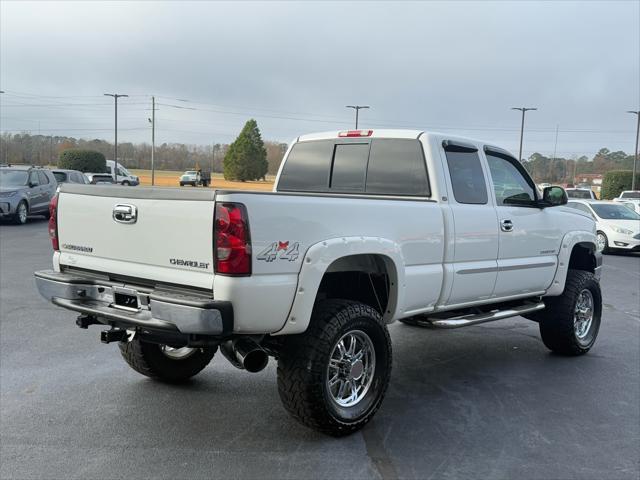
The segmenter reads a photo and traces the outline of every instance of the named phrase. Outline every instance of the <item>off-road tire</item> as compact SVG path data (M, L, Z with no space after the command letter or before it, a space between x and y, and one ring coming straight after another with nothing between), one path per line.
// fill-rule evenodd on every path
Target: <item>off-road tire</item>
M545 297L546 309L538 313L537 318L543 343L552 351L559 354L571 356L586 354L594 344L600 327L602 308L602 300L600 286L593 273L585 271L569 269L563 294L556 297ZM575 332L574 321L576 303L580 294L584 289L588 289L591 293L593 300L593 316L588 333L584 339L579 339Z
M218 347L208 347L200 348L184 359L173 359L164 354L160 345L146 342L136 338L130 342L118 344L123 358L132 369L145 376L170 383L178 383L183 382L196 375L210 363Z
M392 364L391 340L386 326L380 314L370 306L354 301L333 299L320 302L315 306L309 327L305 333L287 337L278 359L278 389L281 400L286 410L303 425L332 436L345 436L360 429L370 420L381 405L388 386ZM359 402L350 407L340 407L330 396L327 385L328 365L330 356L341 337L351 331L358 331L366 333L372 342L375 353L375 367L371 384L368 390Z
M27 221L28 209L27 203L23 200L22 201L21 200L16 208L16 212L13 216L12 220L14 224L21 225L26 224ZM20 208L25 208L26 210L27 215L25 215L23 219L19 213Z

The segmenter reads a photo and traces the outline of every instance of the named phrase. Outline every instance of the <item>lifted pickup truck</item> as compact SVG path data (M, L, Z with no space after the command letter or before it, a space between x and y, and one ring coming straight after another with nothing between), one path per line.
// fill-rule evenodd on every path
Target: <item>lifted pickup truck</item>
M53 247L53 270L35 272L39 292L56 305L78 312L77 326L107 325L100 338L106 343L117 341L126 363L143 375L170 382L184 381L200 372L219 349L237 367L254 373L266 367L270 355L277 359L278 390L285 408L301 423L334 436L345 435L362 427L380 407L391 376L392 350L387 325L394 321L429 328L456 328L517 316L538 322L543 343L555 353L581 355L591 349L599 330L602 302L599 284L601 264L593 219L567 208L564 189L552 185L541 193L518 161L509 152L487 143L440 134L405 130L361 130L300 136L289 147L272 192L225 191L107 187L64 184L51 204L49 230Z

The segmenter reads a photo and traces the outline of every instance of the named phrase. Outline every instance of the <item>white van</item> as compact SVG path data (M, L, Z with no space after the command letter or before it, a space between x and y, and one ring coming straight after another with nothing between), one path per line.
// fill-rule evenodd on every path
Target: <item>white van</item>
M106 160L106 164L108 171L115 179L115 183L121 184L125 186L134 186L139 185L139 177L133 175L126 169L122 163L118 162L118 166L117 179L114 174L115 161L111 160Z

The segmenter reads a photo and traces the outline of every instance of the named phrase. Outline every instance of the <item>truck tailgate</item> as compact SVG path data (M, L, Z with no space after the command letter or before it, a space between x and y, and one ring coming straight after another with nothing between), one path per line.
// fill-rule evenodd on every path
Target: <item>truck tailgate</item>
M210 190L196 190L138 187L99 186L63 184L60 190L58 205L58 231L60 250L59 260L61 265L135 278L209 289L213 289L213 242L214 191Z

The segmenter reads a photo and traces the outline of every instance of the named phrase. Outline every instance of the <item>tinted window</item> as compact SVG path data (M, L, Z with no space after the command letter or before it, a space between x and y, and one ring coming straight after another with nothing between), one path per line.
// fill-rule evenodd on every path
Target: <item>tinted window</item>
M477 151L460 150L447 148L445 152L452 183L454 197L458 203L469 204L486 204L488 199L485 180L482 170L479 156Z
M293 147L285 163L279 182L278 189L283 190L306 191L326 191L328 187L330 166L332 157L334 142L331 140L313 141L296 143Z
M63 183L67 181L67 174L64 172L55 172L53 173L58 183Z
M369 143L364 144L339 144L335 146L335 150L330 185L330 190L337 192L364 192L365 180L365 175L369 151Z
M73 182L77 183L82 184L86 183L85 178L81 173L73 172L72 171L71 177Z
M620 204L597 204L595 203L590 205L592 206L598 216L603 219L620 220L640 220L640 215Z
M566 190L568 198L585 199L590 199L592 198L591 191L587 190Z
M38 185L40 184L37 173L36 171L31 171L29 175L29 182L33 185Z
M640 199L640 192L634 191L626 191L628 192L623 192L620 196L620 198L631 199Z
M42 185L50 183L49 180L49 179L45 173L41 171L36 172L38 173L39 180Z
M497 205L517 205L519 204L530 205L535 199L534 187L531 186L523 175L512 162L504 158L492 155L487 152L487 159L492 179L496 197Z
M374 139L372 141L366 181L366 192L377 194L406 195L429 196L430 194L425 163L420 142L416 140L392 139Z

